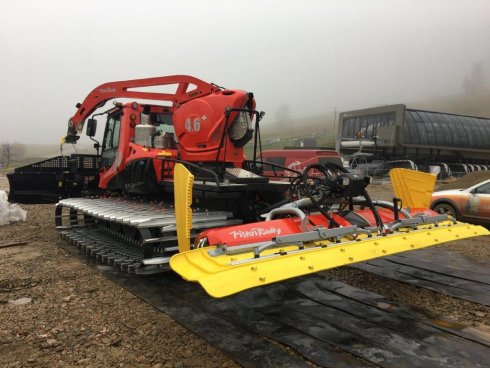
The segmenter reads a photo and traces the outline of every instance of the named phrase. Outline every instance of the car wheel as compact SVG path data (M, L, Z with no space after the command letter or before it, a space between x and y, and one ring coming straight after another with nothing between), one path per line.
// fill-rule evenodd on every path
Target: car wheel
M438 213L441 214L446 214L451 216L455 219L459 219L459 215L458 212L454 206L448 203L441 203L434 206L433 210Z

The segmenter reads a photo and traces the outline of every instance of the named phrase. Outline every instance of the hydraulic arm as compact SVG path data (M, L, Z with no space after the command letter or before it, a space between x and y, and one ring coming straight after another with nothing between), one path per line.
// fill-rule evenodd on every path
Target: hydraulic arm
M183 75L168 76L112 82L99 85L90 92L82 103L77 103L77 111L69 120L66 142L76 142L78 133L82 131L85 120L89 116L98 108L103 106L109 100L116 98L126 98L152 100L172 102L172 109L193 99L205 96L217 91L219 91L219 87L191 76ZM155 92L132 90L136 88L141 88L161 86L168 86L175 85L175 92L171 93Z

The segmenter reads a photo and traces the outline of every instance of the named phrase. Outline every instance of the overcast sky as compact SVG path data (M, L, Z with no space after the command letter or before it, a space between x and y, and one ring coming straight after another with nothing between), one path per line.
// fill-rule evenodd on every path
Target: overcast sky
M490 65L490 0L455 1L407 0L268 1L264 0L235 1L231 0L204 1L100 0L18 0L4 3L0 15L0 102L2 109L0 124L0 141L15 141L21 143L57 143L66 132L67 121L88 92L101 83L120 80L177 74L188 74L220 85L254 92L258 109L267 111L263 124L274 121L279 107L287 105L293 117L307 116L342 110L418 100L438 95L449 95L461 92L463 79L476 61Z

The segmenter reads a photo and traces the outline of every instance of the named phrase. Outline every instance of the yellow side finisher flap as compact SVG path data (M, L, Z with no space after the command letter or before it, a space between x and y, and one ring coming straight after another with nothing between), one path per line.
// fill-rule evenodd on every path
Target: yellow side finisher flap
M437 175L408 169L397 168L391 170L389 174L393 188L396 197L401 199L404 207L417 208L429 208L431 197L435 186Z
M249 249L244 253L233 254L233 252L221 254L218 247L206 247L174 255L170 261L171 268L186 280L199 282L209 295L216 297L224 297L247 289L272 283L291 278L337 267L406 251L419 249L455 240L482 235L489 235L489 231L482 227L461 223L453 224L450 220L436 227L431 225L419 226L417 230L411 230L401 231L383 236L375 236L369 237L363 233L355 240L343 236L339 244L333 240L324 240L298 244L291 244L264 250L258 258L256 253Z
M174 192L175 214L179 252L184 252L190 250L190 232L192 225L192 211L191 207L192 201L192 189L194 180L194 176L188 171L184 165L177 163L174 168Z

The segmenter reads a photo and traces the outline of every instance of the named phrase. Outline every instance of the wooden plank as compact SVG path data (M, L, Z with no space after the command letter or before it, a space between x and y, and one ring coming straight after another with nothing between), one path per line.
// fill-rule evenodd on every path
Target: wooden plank
M436 292L443 293L461 299L485 305L490 305L490 295L485 288L480 288L476 285L469 282L462 288L462 280L458 278L458 283L459 287L450 286L451 281L448 275L444 283L438 282L442 280L438 275L418 269L399 265L394 265L387 261L379 260L373 260L368 262L355 264L350 266L354 268L373 273L405 283L428 289Z
M374 365L364 360L357 358L333 345L315 338L303 332L288 326L272 318L268 318L264 312L283 304L284 299L282 291L287 290L290 286L278 284L251 290L221 299L213 299L203 292L201 288L191 283L169 284L167 279L162 283L173 289L177 289L193 302L199 305L200 309L234 323L247 330L290 347L310 361L321 367L337 367L341 368L356 367L373 367Z
M317 276L321 281L321 287L332 292L370 306L382 309L409 319L420 322L449 333L486 346L490 348L490 335L479 329L444 319L444 317L437 316L430 312L419 308L414 308L388 299L381 295L365 290L356 288L342 282L335 280L328 280Z
M438 348L433 345L424 344L417 340L411 339L399 334L394 333L385 328L374 325L357 318L349 318L344 315L339 315L338 311L326 313L324 308L318 308L318 312L314 312L315 306L306 306L302 304L289 304L276 312L276 318L294 328L303 331L320 340L335 344L341 349L348 351L381 367L422 367L430 365L432 367L453 367L474 366L472 359L465 358Z
M225 299L215 300L207 298L200 298L198 302L203 304L204 309L211 310L220 315L239 324L246 323L249 327L258 329L262 333L266 333L268 337L277 340L278 331L287 336L299 335L307 338L332 350L332 346L349 352L378 366L384 366L389 363L383 361L381 357L373 356L373 354L385 354L390 357L394 356L392 352L378 345L373 346L373 339L357 336L352 332L331 323L315 320L304 323L308 318L307 313L298 312L294 309L289 307L294 304L299 304L301 309L308 304L315 304L305 298L301 298L294 290L294 283L288 282L287 284L271 285L263 288L250 290ZM397 367L411 366L404 360L396 360ZM310 331L317 328L321 330L321 338ZM339 339L343 341L350 341L343 345L339 343ZM328 312L324 306L322 313ZM187 289L185 294L190 295ZM403 354L399 350L398 355ZM319 308L323 307L317 304Z
M487 266L485 263L478 262L473 258L454 253L441 251L437 253L422 250L403 253L382 258L393 262L436 272L449 275L463 279L470 280L482 283L490 284L490 262Z
M304 295L319 303L345 312L383 327L414 340L427 344L430 349L442 349L446 352L457 353L463 351L465 356L471 356L473 361L485 362L490 351L490 349L485 348L457 334L452 334L437 328L395 312L386 308L366 304L353 299L347 302L347 298L340 294L332 292L323 285L329 281L318 278L311 278L298 284L295 288ZM439 352L438 352L438 356L445 356Z
M182 291L209 312L217 314L279 342L279 336L303 340L303 347L295 347L303 356L307 339L315 342L314 349L319 356L322 344L344 350L376 365L386 367L403 367L424 366L428 362L436 362L432 366L449 366L456 367L473 365L473 362L485 361L490 350L472 342L421 323L377 309L338 295L320 287L312 287L311 276L284 283L247 291L225 299L212 299L195 292L187 285L182 286Z
M17 241L19 242L4 243L0 243L0 249L5 248L17 246L20 246L28 244L28 242L24 241Z
M325 339L343 349L359 356L383 367L411 367L418 366L449 367L476 366L486 362L490 349L471 342L467 342L458 347L458 342L464 342L464 339L450 338L441 331L395 316L384 315L373 312L365 308L358 312L353 312L360 307L358 303L350 303L342 298L335 309L297 298L285 301L286 309L280 308L275 317L297 329L308 332L320 339ZM322 295L321 291L315 290L313 294ZM331 296L326 295L327 299Z
M490 285L485 283L468 279L441 273L439 271L436 266L433 270L425 269L407 265L389 260L381 258L379 259L371 260L366 263L388 269L411 276L439 284L450 286L464 290L472 291L478 293L485 293L490 294Z
M449 251L444 250L438 247L431 247L413 251L401 253L398 254L407 257L422 257L430 259L430 258L435 257L447 260L451 262L456 261L459 267L463 267L466 265L468 270L471 270L471 267L476 266L477 268L488 269L490 266L490 260L482 258L478 258L465 255L460 253Z

